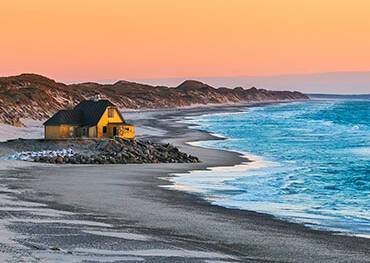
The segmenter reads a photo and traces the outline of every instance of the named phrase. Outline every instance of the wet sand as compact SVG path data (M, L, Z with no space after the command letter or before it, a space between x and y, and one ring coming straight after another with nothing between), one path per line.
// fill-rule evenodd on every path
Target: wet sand
M159 187L170 183L162 178L196 169L205 169L216 166L232 166L246 161L239 153L208 149L189 145L185 142L213 139L217 139L207 133L190 128L179 122L186 116L214 112L237 111L239 107L210 108L134 113L126 114L137 120L136 124L144 129L156 131L155 136L150 136L152 140L171 142L187 152L197 156L203 161L199 164L167 164L80 166L64 165L37 165L23 162L19 168L9 170L5 166L19 165L19 162L2 163L3 168L0 172L0 183L3 187L0 191L0 232L4 234L0 241L0 257L9 258L11 263L24 258L28 262L75 262L97 262L101 261L110 262L250 262L370 262L370 239L337 235L329 232L313 230L301 225L278 220L271 216L248 211L229 209L212 205L195 195ZM143 133L141 137L149 137Z

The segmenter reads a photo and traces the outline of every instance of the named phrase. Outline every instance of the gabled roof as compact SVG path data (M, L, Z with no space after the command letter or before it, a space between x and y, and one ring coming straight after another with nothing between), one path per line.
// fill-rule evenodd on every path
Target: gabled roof
M52 125L67 124L80 125L82 121L82 112L78 110L61 110L56 113L49 119L43 124L46 125Z
M81 102L74 108L74 110L78 110L82 112L83 114L83 122L80 124L83 126L92 126L97 125L100 119L107 107L112 106L116 106L113 104L108 100L96 100L98 101L90 100L86 100Z
M108 100L86 100L81 102L71 110L60 110L44 123L44 125L53 125L68 124L72 124L82 126L93 126L97 125L107 107L116 106ZM121 118L123 120L122 115Z

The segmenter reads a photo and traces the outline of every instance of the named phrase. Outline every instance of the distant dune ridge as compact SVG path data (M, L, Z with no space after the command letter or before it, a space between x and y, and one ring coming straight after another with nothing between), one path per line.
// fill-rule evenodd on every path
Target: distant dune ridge
M267 88L271 90L294 90L298 89L302 92L307 93L319 93L344 94L366 94L370 92L370 71L366 71L364 72L329 72L305 74L290 74L266 76L236 76L214 77L199 77L197 79L213 86L223 86L232 87L236 85L246 86L257 86L261 88ZM141 82L151 84L170 85L175 85L182 80L179 78L162 78L160 79L148 79L138 80Z
M84 99L90 98L97 92L109 99L119 107L123 109L141 109L183 107L197 105L234 103L308 99L308 97L300 92L282 91L271 91L263 89L252 88L246 89L239 87L233 89L227 88L215 88L201 82L193 80L186 80L177 87L153 86L125 81L119 81L113 84L101 84L90 82L69 85L57 82L44 76L33 74L22 74L17 76L5 77L0 77L0 122L16 126L23 126L22 119L30 118L37 120L41 120L49 117L58 110L75 104Z

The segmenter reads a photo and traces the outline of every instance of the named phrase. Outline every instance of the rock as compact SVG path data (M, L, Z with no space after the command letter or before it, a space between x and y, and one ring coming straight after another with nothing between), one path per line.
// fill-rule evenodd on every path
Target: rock
M114 138L116 139L88 140L81 140L69 142L67 148L65 142L59 141L55 143L55 147L50 149L54 150L66 149L70 148L75 150L62 151L65 155L52 156L52 151L45 151L45 155L33 157L33 162L41 162L62 164L66 163L75 164L114 164L137 163L193 163L200 162L198 158L182 152L176 147L170 144L165 144L155 143L148 141L128 140L120 138ZM83 149L83 151L78 152L78 149ZM22 144L26 144L27 140L25 140ZM57 149L53 148L58 147Z
M57 164L61 164L64 163L64 158L62 156L58 156L55 160L55 161Z

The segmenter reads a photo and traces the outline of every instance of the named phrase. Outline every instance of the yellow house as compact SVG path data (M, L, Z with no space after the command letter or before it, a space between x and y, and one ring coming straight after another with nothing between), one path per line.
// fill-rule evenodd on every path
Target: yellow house
M116 136L128 139L133 139L135 136L135 129L134 125L125 122L117 107L108 100L103 100L97 97L92 100L86 100L81 102L71 110L60 110L44 123L45 139L58 139L82 137L97 138L110 138Z

